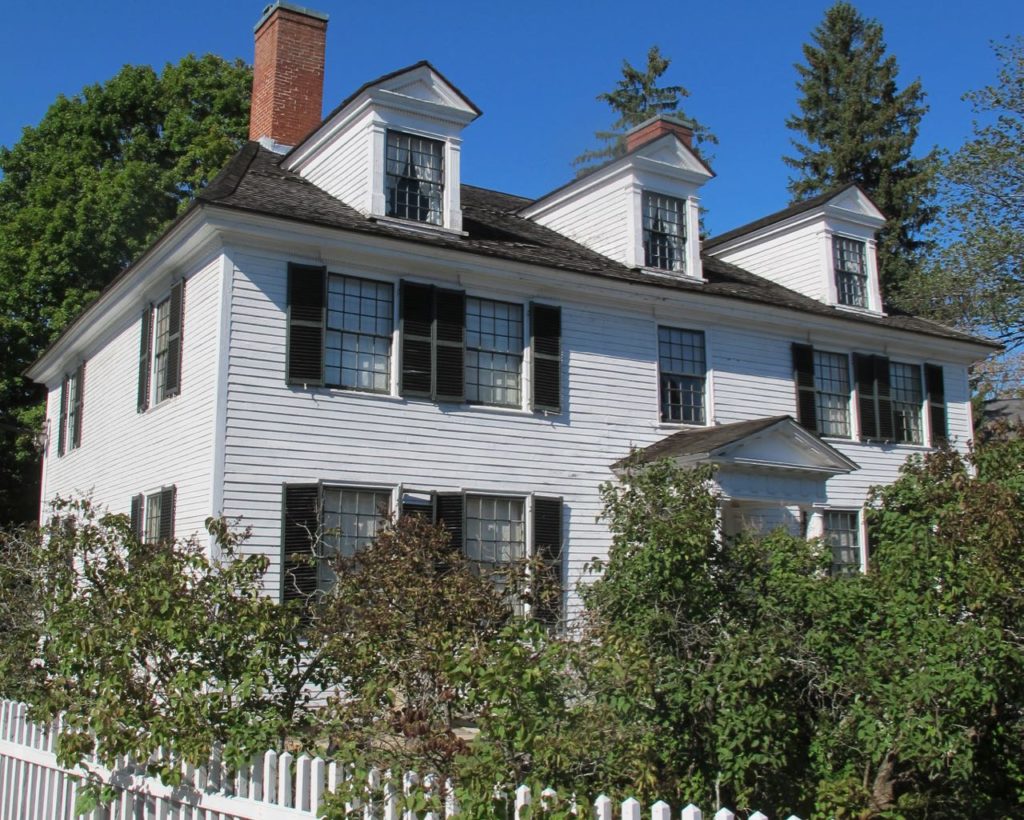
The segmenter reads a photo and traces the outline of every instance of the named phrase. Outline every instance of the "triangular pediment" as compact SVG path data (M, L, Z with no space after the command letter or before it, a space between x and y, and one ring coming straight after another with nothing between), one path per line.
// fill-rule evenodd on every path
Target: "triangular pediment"
M633 158L660 164L672 169L682 170L710 178L713 174L704 162L678 138L671 134L667 134L638 148L633 154Z
M885 217L864 191L858 185L851 185L838 193L826 203L826 209L838 216L844 215L857 221L861 221L866 218L870 220L876 220L884 222Z
M850 472L858 466L833 447L808 432L793 420L788 417L767 428L712 450L707 459L716 463L804 472L836 474Z
M368 89L371 93L375 90L382 91L419 101L458 110L467 114L477 115L480 111L459 90L452 85L429 64L420 64L400 74L392 76L375 86Z

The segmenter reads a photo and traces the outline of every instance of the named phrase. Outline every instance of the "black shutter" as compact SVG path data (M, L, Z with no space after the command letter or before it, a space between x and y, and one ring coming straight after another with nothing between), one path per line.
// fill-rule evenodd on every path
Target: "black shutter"
M891 397L890 362L888 358L883 356L873 356L874 363L878 425L878 438L887 441L893 441L895 436Z
M532 303L530 308L532 363L532 409L556 412L561 411L561 309L557 307Z
M439 401L463 402L465 398L464 383L465 363L465 293L458 291L435 288L434 293L434 361L435 381L434 398Z
M853 353L854 376L856 383L858 398L858 413L860 424L860 433L861 439L877 439L880 435L877 413L875 356Z
M294 600L308 600L317 590L317 564L315 560L315 543L319 530L320 489L317 484L286 484L283 488L281 592L283 602Z
M404 396L433 397L432 358L433 291L432 286L402 281L400 292L400 320L402 360L400 394Z
M166 379L164 391L164 396L168 397L180 394L182 359L183 312L184 300L184 281L179 281L172 287L170 292L168 316L169 320L168 341L166 365Z
M288 263L288 313L286 382L290 384L321 386L324 382L323 374L325 322L326 267Z
M438 493L436 499L437 523L441 524L451 533L451 545L462 552L464 542L463 534L464 524L464 498L462 494L450 494Z
M61 388L58 432L57 443L57 452L58 456L63 456L66 450L66 436L68 409L69 377L65 376L63 380Z
M152 305L148 305L142 310L141 324L137 402L137 411L141 413L148 409L150 398L150 386L152 359Z
M563 602L564 584L562 539L562 512L563 506L561 498L535 498L533 508L533 553L540 563L538 584L535 588L533 611L534 616L540 623L556 628L562 623L564 608Z
M160 492L160 508L159 531L158 537L162 541L173 539L174 535L175 505L176 507L176 486L163 487Z
M75 408L73 429L70 431L70 446L72 449L81 446L82 423L84 403L84 384L85 364L83 361L77 369L75 379L76 384L75 399Z
M944 373L942 365L924 364L924 371L931 432L931 440L932 446L938 446L948 442L948 429L947 412L944 391Z
M814 367L814 355L813 346L794 343L791 345L794 376L797 393L798 423L810 432L818 432Z
M130 517L130 522L131 530L140 542L143 536L143 525L144 497L141 493L131 498Z

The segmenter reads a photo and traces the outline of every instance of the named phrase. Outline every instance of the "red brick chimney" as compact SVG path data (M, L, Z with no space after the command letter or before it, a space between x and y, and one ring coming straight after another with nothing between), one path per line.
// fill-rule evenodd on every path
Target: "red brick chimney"
M266 7L255 27L255 55L249 138L253 140L269 139L281 146L295 146L321 122L326 32L328 15L279 0Z
M693 133L692 126L683 120L664 115L658 115L636 126L625 134L627 153L666 134L672 133L677 135L687 147L692 149Z

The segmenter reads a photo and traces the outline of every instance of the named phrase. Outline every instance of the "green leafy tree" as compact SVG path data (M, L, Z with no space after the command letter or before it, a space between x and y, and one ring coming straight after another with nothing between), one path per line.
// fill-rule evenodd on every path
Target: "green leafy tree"
M0 429L7 437L0 460L0 521L34 520L38 509L38 455L34 438L44 419L39 390L24 379L21 373L118 272L135 258L218 170L247 136L251 70L243 64L208 55L187 57L158 74L149 67L126 66L106 83L89 86L73 98L59 97L37 126L26 128L17 145L0 148L0 344L6 353L0 371Z
M823 21L812 33L812 42L803 46L804 64L798 64L799 113L789 117L785 123L796 135L793 140L797 155L783 158L796 173L788 186L794 203L843 184L860 183L889 220L879 237L878 251L883 294L889 299L897 294L928 246L921 233L937 214L932 201L937 158L935 149L921 157L913 156L921 119L927 110L920 82L915 80L901 90L897 86L898 67L894 56L886 54L882 27L877 21L864 18L851 4L839 1L827 10Z
M625 155L625 132L660 113L686 118L681 106L683 100L691 93L682 85L658 86L659 81L670 65L670 60L662 55L657 45L648 50L646 67L642 69L635 67L626 60L623 61L622 76L613 91L600 94L596 99L608 103L616 117L610 130L596 132L595 136L603 145L598 148L586 151L573 161L580 175L588 173L606 161ZM691 119L695 145L718 143L717 139L706 126Z
M947 159L942 172L944 212L937 234L943 242L919 276L915 277L905 299L909 307L972 331L995 336L1017 354L1024 341L1024 39L1019 37L994 47L1001 64L996 83L965 95L976 115L973 137ZM1010 392L1012 386L999 383L999 371L992 374L998 392Z

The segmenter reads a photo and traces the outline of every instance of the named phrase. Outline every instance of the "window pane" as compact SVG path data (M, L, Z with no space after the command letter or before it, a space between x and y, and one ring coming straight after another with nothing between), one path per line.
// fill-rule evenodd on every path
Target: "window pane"
M386 185L387 215L439 225L443 224L442 202L443 198L443 142L393 131L387 133L386 164Z
M467 401L485 404L519 407L521 403L520 381L523 347L523 305L473 298L466 298L466 339L465 386Z
M849 397L850 391L848 357L844 354L828 353L814 350L814 362L818 431L823 436L850 438L849 405Z
M331 559L338 555L350 557L370 543L383 525L387 522L390 508L391 492L371 489L329 487L324 489L322 517L322 545L320 559L318 563L318 588L325 591L334 583L335 575L330 565Z
M921 417L922 413L923 395L920 366L890 362L890 377L894 435L896 442L920 444L923 440Z
M827 511L825 515L825 542L832 548L832 575L855 574L861 570L861 560L859 514L854 511Z
M704 401L706 368L704 334L698 331L689 331L676 328L659 327L659 360L661 407L661 421L704 424Z
M682 271L685 266L685 201L677 198L645 192L642 199L643 217L643 238L646 266L665 270Z
M331 273L328 280L328 300L327 331L325 341L325 372L327 384L331 386L386 393L390 391L390 357L393 322L393 290L391 284Z
M866 246L864 242L843 237L833 237L834 265L838 300L840 304L859 307L867 307L867 291Z

